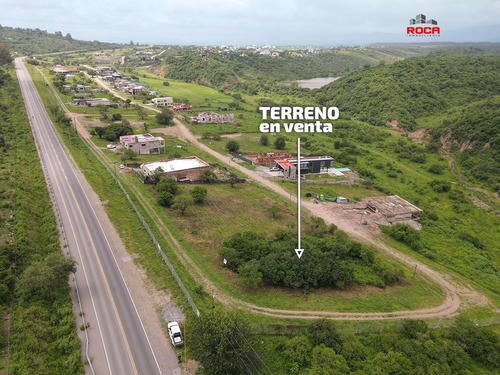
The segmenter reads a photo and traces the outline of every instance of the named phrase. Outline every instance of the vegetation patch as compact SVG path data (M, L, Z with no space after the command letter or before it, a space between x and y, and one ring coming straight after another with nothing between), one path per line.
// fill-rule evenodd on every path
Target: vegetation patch
M336 231L334 226L328 228L318 220L313 220L311 230L319 233L302 237L303 246L307 251L302 258L298 258L294 250L298 247L294 233L283 230L277 231L274 236L267 239L261 235L250 232L235 235L225 241L219 252L222 257L227 260L227 266L233 271L238 272L244 285L255 288L262 281L277 286L300 288L307 290L314 288L329 287L342 288L353 283L361 285L374 285L380 287L391 285L403 279L403 269L377 258L373 250L349 239L341 232Z

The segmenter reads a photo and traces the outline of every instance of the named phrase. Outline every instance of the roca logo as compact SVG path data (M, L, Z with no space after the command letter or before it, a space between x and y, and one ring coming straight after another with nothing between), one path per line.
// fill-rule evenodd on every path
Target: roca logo
M407 27L407 36L440 36L440 29L437 25L437 21L433 19L427 20L425 14L419 14L414 18L410 19L409 24L411 25Z

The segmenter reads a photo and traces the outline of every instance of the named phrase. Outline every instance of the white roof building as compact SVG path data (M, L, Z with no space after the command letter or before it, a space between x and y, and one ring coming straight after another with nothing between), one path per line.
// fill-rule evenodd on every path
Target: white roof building
M163 175L167 177L173 178L179 181L197 181L203 171L210 168L209 164L195 156L190 157L142 164L141 169L145 178L151 175L160 168L163 171Z

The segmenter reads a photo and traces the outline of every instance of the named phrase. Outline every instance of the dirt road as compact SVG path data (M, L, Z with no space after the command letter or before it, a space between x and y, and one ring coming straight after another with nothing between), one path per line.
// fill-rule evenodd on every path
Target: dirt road
M341 230L348 233L350 237L362 243L374 246L383 251L390 256L406 264L412 268L416 266L420 274L437 283L446 295L445 301L439 307L409 311L401 311L389 313L349 313L306 311L294 311L265 308L230 298L231 302L256 312L270 316L304 318L314 319L320 317L343 320L376 320L402 318L438 318L454 316L465 300L469 305L482 306L489 304L488 298L469 287L452 280L449 276L441 273L383 243L374 227L369 225L362 225L359 220L355 220L344 215L338 210L332 210L329 203L316 203L302 200L301 205L313 215L324 219L327 224L334 224ZM266 187L279 194L286 200L290 199L290 193L274 182L260 176L255 172L235 163L229 155L222 155L200 142L197 137L193 135L185 125L175 118L175 126L168 129L168 134L174 135L183 140L189 142L218 159L218 160L235 168L250 179ZM296 204L297 200L295 196L291 196L291 200ZM153 131L161 131L164 129L156 129Z
M176 249L183 264L194 271L196 278L204 284L207 290L218 290L217 294L220 301L257 313L278 317L309 319L314 319L322 317L339 320L377 320L407 318L441 318L454 316L462 306L484 306L489 304L489 300L484 296L461 281L439 272L383 243L378 233L372 226L362 225L359 221L347 218L341 211L329 209L328 203L314 203L302 200L300 205L314 215L324 219L327 224L333 223L341 230L348 233L350 237L362 243L374 246L394 258L413 268L417 266L420 275L438 284L446 296L444 301L440 306L417 310L382 313L345 313L326 311L297 311L266 308L238 300L223 293L205 277L201 271L189 257L164 225L160 226L164 236L171 246ZM190 143L213 156L221 162L233 167L246 176L249 180L254 181L277 193L287 200L297 201L295 196L290 197L290 193L279 185L234 162L230 156L220 154L202 143L191 133L187 127L178 120L174 119L175 126L167 128L154 129L150 131L171 135ZM153 207L145 207L158 223L162 220L155 215ZM79 132L88 133L84 126L79 125ZM101 81L100 85L109 90L109 86ZM112 91L114 95L124 99L122 95ZM144 107L158 112L157 108Z

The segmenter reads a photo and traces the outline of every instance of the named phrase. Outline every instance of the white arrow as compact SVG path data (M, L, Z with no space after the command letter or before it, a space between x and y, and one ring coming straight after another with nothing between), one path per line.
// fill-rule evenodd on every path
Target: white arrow
M295 251L299 259L300 259L304 251L305 250L301 248L301 217L300 210L301 206L300 202L301 196L301 167L300 144L300 138L298 138L297 141L298 152L297 161L297 166L298 196L297 200L298 210L298 247Z

